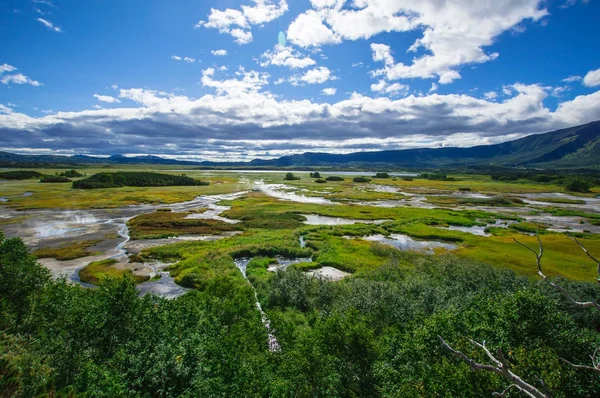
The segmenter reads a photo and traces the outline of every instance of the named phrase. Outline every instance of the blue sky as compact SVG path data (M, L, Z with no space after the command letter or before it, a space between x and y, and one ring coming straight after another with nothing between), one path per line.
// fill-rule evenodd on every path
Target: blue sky
M0 6L0 150L22 153L151 154L190 159L235 160L316 151L343 153L352 151L489 144L600 119L600 52L598 48L600 5L597 1L567 0L457 0L450 3L442 0L223 0L219 1L163 0L6 0Z

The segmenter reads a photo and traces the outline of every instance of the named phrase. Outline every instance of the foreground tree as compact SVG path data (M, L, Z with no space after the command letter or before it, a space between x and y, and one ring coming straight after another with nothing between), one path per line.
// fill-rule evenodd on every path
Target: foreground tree
M508 392L512 389L518 390L530 397L537 398L548 398L552 396L548 391L543 379L539 378L540 388L534 386L510 370L510 364L505 357L501 348L498 348L494 356L486 346L485 342L479 343L473 340L469 339L471 343L483 351L492 363L491 365L477 362L462 352L453 348L445 341L443 337L438 336L443 348L447 350L453 355L463 360L474 370L481 370L491 372L500 375L511 383L503 392L492 394L495 396L505 397ZM529 251L534 255L536 259L537 273L542 279L547 284L563 296L573 305L579 308L594 308L600 312L600 304L595 301L579 301L573 298L565 288L549 279L542 270L542 260L544 253L544 248L540 236L537 234L538 247L537 251L514 238L515 242ZM590 356L592 365L585 365L575 364L563 358L561 360L576 369L589 370L600 373L600 360L598 356L600 352L600 347ZM584 245L573 236L568 236L581 248L588 258L596 263L597 275L596 281L600 283L600 260L591 255Z

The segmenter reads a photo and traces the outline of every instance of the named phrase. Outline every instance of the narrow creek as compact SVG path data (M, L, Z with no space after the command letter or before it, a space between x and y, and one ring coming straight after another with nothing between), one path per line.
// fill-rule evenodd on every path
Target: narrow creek
M240 258L233 260L236 266L240 271L248 283L252 288L254 292L255 300L255 304L260 313L262 322L267 331L268 339L268 347L271 352L277 352L281 350L281 347L275 336L269 320L260 303L256 290L250 281L247 276L246 270L248 265L252 259L250 258Z

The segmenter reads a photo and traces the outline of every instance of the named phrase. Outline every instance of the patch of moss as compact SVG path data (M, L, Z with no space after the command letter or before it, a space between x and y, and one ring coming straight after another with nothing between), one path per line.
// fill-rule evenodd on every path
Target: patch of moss
M136 283L141 283L149 280L149 276L134 275L131 270L127 270L119 269L113 266L119 262L113 258L104 260L93 262L79 271L80 281L91 284L97 284L103 277L115 277L119 278L124 276L126 274L131 274Z
M99 240L88 240L86 241L79 241L58 247L49 247L37 249L32 254L38 258L53 258L60 261L66 261L90 256L98 254L97 252L91 252L86 249L100 242Z

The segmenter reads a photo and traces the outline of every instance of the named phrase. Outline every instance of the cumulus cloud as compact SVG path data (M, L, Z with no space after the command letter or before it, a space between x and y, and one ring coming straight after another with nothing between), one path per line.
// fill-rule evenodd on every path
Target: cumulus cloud
M461 77L457 69L466 64L482 63L494 60L499 54L486 52L483 48L491 45L496 37L527 20L537 21L547 15L543 0L509 0L505 1L485 0L474 2L470 0L459 0L448 2L433 0L412 1L408 0L355 0L350 7L346 7L346 0L332 1L324 0L311 2L314 8L299 15L288 28L288 39L293 43L303 47L319 46L339 43L345 40L368 39L382 32L405 32L422 29L423 33L407 50L416 52L422 49L425 54L413 59L411 64L395 63L389 51L384 47L373 48L374 56L384 63L384 67L377 72L391 80L411 78L437 78L440 84L447 84Z
M137 88L120 89L118 98L133 101L135 106L56 113L39 117L33 117L14 111L0 114L0 136L7 138L0 144L0 151L27 147L31 152L80 153L102 154L111 153L149 153L188 157L198 156L220 160L237 160L255 156L266 157L309 151L347 152L352 151L447 146L468 146L501 142L528 134L548 131L600 119L600 91L561 102L554 111L543 105L550 91L542 85L513 84L505 88L511 95L500 100L492 101L464 94L407 96L402 98L371 97L354 93L347 98L332 104L307 100L284 100L267 91L269 76L259 72L240 69L232 74L222 76L220 71L208 68L203 71L201 84L214 90L214 94L207 94L198 98Z
M225 56L229 53L227 51L223 49L218 49L220 50L212 50L211 52L213 56Z
M389 94L394 95L404 94L408 93L409 88L407 85L403 85L399 83L395 83L391 84L382 79L377 83L371 85L371 90L374 92Z
M45 19L41 18L37 18L36 20L41 23L49 29L54 31L57 32L62 32L61 28L55 25L51 22Z
M584 85L588 87L595 87L600 85L600 69L596 69L588 72L583 79L583 85Z
M298 52L287 46L276 45L272 51L268 50L262 54L260 65L263 67L267 67L271 65L284 66L293 69L300 69L315 65L315 61L309 57L304 57Z
M196 24L196 28L204 27L217 29L221 33L230 34L238 44L246 44L252 41L253 37L251 31L251 27L255 25L262 25L280 17L289 9L286 0L280 0L278 4L273 0L252 0L253 6L242 5L240 10L228 8L224 10L213 9L212 7L207 21L201 20Z
M120 103L121 101L111 96L95 94L92 96L97 99L97 100L101 102L112 103Z
M497 92L491 91L489 92L484 93L484 98L488 100L495 100L498 96Z
M337 90L336 88L325 88L320 92L324 95L328 96L332 96L336 94Z
M34 80L26 76L21 73L16 73L18 74L4 75L0 80L0 82L6 85L11 84L15 84L20 85L27 84L36 87L43 85L38 81Z
M310 84L323 84L329 80L333 80L333 77L331 75L331 71L326 67L318 67L308 71L302 75L298 76L292 76L289 81L294 85L299 85L303 83Z

